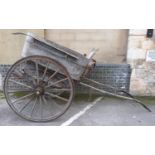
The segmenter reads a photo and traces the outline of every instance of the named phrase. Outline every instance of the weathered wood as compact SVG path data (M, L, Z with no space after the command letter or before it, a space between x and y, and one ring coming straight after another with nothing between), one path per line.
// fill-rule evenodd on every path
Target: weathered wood
M22 57L25 57L33 55L39 55L46 56L58 61L59 62L66 67L66 68L70 74L71 78L75 80L80 80L80 78L85 71L85 68L89 65L87 64L91 64L92 60L87 58L83 55L75 51L60 45L54 42L46 40L42 38L40 38L31 33L28 33L26 38L24 46L22 53ZM19 34L23 34L21 33L16 33Z

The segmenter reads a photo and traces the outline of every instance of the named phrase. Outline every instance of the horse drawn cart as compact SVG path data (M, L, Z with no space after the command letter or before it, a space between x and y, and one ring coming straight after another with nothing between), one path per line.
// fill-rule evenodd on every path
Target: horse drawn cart
M4 81L4 93L7 101L9 105L15 113L24 118L31 121L42 122L50 121L55 119L63 115L67 111L71 104L74 96L74 89L77 84L93 89L102 93L126 99L132 100L138 103L142 106L149 111L152 111L140 101L136 99L129 93L93 80L88 78L87 79L87 75L94 67L96 62L93 59L93 55L96 53L94 49L87 57L77 52L67 48L59 45L53 42L38 37L31 33L26 34L22 33L14 33L17 35L26 35L26 39L22 53L22 58L12 65L7 74ZM103 85L110 88L114 89L116 93L112 93L99 88L95 87L89 84L90 82L99 86Z

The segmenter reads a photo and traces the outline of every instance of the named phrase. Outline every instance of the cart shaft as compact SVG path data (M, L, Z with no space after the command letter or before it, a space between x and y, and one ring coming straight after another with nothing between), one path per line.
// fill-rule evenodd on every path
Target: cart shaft
M144 108L148 111L151 112L151 110L143 103L139 100L134 98L132 95L126 92L122 91L124 93L128 95L129 97L117 94L112 93L101 89L97 88L85 83L81 82L80 83L81 85L95 90L104 94L110 95L116 97L128 100L134 101L138 103ZM91 82L93 82L97 84L102 84L96 81L92 80ZM89 80L88 78L87 80Z

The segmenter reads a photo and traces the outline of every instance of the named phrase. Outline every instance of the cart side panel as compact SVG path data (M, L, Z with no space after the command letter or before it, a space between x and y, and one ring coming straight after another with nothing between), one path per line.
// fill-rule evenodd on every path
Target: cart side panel
M89 62L89 60L84 57L79 55L79 56L72 54L68 54L58 49L43 42L30 36L27 36L26 39L22 53L22 57L24 57L34 55L39 55L46 56L58 61L59 62L66 67L66 68L70 74L71 78L75 80L80 80L80 78L85 70L85 68Z

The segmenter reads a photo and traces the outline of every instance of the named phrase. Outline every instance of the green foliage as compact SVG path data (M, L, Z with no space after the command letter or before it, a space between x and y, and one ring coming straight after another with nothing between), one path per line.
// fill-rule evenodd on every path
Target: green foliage
M4 99L5 97L3 92L1 90L0 92L0 99Z

